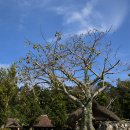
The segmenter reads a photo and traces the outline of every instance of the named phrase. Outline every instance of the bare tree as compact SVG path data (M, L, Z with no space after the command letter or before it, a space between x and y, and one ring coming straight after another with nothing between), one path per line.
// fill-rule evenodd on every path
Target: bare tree
M24 59L20 60L19 71L20 77L21 75L21 80L38 84L44 85L48 87L54 87L59 90L65 93L68 97L70 99L77 103L81 106L83 112L81 130L94 130L92 122L93 117L92 116L92 99L96 96L101 92L107 87L104 83L110 75L115 74L116 69L120 62L120 60L117 60L115 55L112 56L111 54L110 44L104 44L104 38L107 32L90 31L84 35L75 35L70 37L66 39L62 39L62 35L58 31L55 35L55 38L52 43L36 44L29 41L26 42L33 48L29 52ZM94 89L98 82L103 82L102 86L95 91ZM75 94L72 93L72 89L69 87L77 87L78 89L77 93ZM79 97L80 94L80 99Z

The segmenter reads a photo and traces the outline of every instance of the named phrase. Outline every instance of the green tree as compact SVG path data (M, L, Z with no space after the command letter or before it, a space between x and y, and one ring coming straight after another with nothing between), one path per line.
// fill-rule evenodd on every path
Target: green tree
M67 118L66 107L65 101L62 99L64 99L64 95L62 93L56 92L54 89L51 93L51 102L49 108L51 108L51 109L50 113L49 113L54 125L59 128L61 128L65 126L66 118Z
M130 113L129 115L130 107L130 81L128 80L122 81L118 80L117 88L115 89L117 89L118 97L118 101L120 106L117 108L115 108L115 112L116 110L117 112L121 117L126 119L130 119ZM120 110L117 109L120 108Z
M16 117L18 117L23 125L27 125L31 126L34 122L38 116L40 116L43 112L41 107L40 106L39 100L37 99L36 95L34 95L33 89L30 88L26 85L24 85L19 92L17 99L17 103L15 107L15 109L18 111L14 111L17 113L15 113Z
M66 126L65 125L66 120L67 116L66 100L65 102L64 97L65 96L61 93L56 91L57 90L51 89L51 90L47 88L45 89L41 89L41 91L39 95L39 99L41 106L43 109L44 114L46 114L51 118L53 125L58 127L62 129L62 127Z
M98 95L96 99L97 99L97 100L101 105L105 106L109 109L116 113L120 118L126 118L130 119L130 115L126 112L128 112L130 108L129 104L130 96L129 97L130 91L130 81L126 80L124 81L118 80L117 85L116 87L115 85L115 87L111 85L113 87L111 87L102 93Z
M5 69L7 68L0 68L0 107L1 105L0 109L1 107L0 112L0 125L2 125L10 115L11 111L11 107L13 100L13 99L16 95L17 88L17 84L16 69L14 65L10 66L12 67Z
M107 87L107 89L101 93L96 97L97 102L101 105L108 107L109 107L109 110L112 103L115 99L116 95L114 92L117 92L114 90L116 90L114 86L108 82L105 82L104 83ZM99 88L102 87L103 83L103 82L100 82L97 86L96 90L97 89Z
M20 64L19 69L21 79L29 83L37 83L52 87L55 87L59 91L63 92L68 98L72 100L76 103L81 107L83 112L81 130L94 130L92 119L93 119L92 114L92 99L96 96L101 92L107 87L104 83L106 79L110 74L114 74L116 70L114 69L120 64L120 60L115 59L115 57L110 54L111 50L109 44L101 44L106 33L102 32L94 31L92 32L88 32L88 34L82 35L75 35L71 37L66 40L62 40L62 36L59 32L55 34L56 39L53 43L37 44L28 41L29 45L32 46L33 50L31 49L27 55L23 60L23 64ZM76 96L69 90L70 86L77 87L81 90L77 92ZM103 82L102 86L97 91L93 92L93 88L98 82Z

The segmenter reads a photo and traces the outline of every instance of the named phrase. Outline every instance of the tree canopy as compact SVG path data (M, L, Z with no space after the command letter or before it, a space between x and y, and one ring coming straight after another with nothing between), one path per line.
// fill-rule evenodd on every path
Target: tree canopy
M68 98L79 104L83 109L83 113L84 113L82 118L83 120L82 130L94 129L92 123L92 102L93 98L103 91L107 87L104 83L111 74L115 74L117 71L117 67L120 63L120 60L115 57L117 56L113 54L109 44L104 44L104 38L107 32L100 32L96 30L95 31L91 31L84 35L75 35L67 39L63 39L61 34L57 32L55 35L55 39L52 43L44 41L46 42L43 44L33 43L30 41L26 41L32 48L27 54L25 58L21 59L19 62L23 61L19 66L21 80L27 83L39 84L47 87L51 87L56 89L66 94ZM79 91L77 91L76 95L72 93L70 87L77 87ZM102 81L102 86L95 91L94 90L95 86Z
M14 98L16 95L17 88L17 84L16 69L14 65L13 65L8 69L4 68L0 68L0 125L4 124L8 116L10 115L11 111L11 106L13 102L12 102Z

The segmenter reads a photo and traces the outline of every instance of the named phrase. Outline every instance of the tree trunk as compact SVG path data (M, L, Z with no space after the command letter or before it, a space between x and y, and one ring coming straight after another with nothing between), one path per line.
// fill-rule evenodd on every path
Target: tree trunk
M83 107L83 111L82 115L83 113L82 117L81 126L80 130L95 130L94 126L93 125L92 118L93 120L92 109L92 101L91 101L86 105L88 106Z

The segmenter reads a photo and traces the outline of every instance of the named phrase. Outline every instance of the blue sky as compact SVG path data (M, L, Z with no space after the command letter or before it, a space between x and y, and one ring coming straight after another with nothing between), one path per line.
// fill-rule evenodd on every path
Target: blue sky
M114 48L119 48L119 55L121 59L130 63L130 5L130 0L0 0L0 66L7 66L11 64L15 61L24 56L26 53L27 48L25 43L26 39L32 40L34 42L42 42L42 38L40 33L40 29L47 39L51 39L56 31L61 31L65 34L84 33L91 29L95 29L95 28L99 30L104 31L112 26L112 29L109 37L112 42Z

